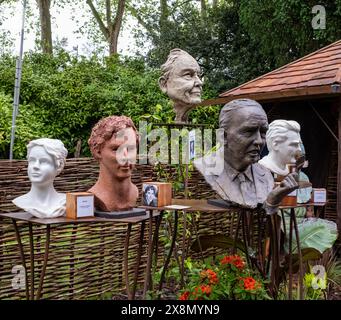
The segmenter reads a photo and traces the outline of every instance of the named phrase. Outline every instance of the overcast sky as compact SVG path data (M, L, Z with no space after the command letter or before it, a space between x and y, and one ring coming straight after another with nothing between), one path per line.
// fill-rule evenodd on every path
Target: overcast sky
M52 6L51 11L51 16L53 17L52 28L53 41L60 40L63 38L68 38L68 43L67 50L72 51L78 46L78 50L79 54L88 55L91 50L92 45L85 35L78 34L74 32L80 27L72 19L72 13L70 9L57 9L56 6ZM13 51L14 54L19 54L20 34L22 18L22 2L19 0L14 9L14 16L10 17L13 10L4 5L5 9L1 14L8 18L1 27L1 29L10 31L12 36L15 40ZM125 27L121 33L118 45L119 52L125 55L132 55L134 52L134 40L131 32L131 28ZM34 29L28 33L26 29L25 34L24 51L33 50L35 46L35 39L36 37ZM30 0L29 1L34 10L35 17L39 17L39 14L34 1ZM29 26L29 22L35 20L27 18L25 23L27 28ZM130 25L136 25L135 21L128 21ZM78 17L81 23L86 18Z

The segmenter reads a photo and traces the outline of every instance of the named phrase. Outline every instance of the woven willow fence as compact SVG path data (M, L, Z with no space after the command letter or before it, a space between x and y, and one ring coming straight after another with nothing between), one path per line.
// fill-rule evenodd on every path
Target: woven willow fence
M45 299L82 299L97 298L106 293L118 293L124 288L123 251L127 225L123 223L95 223L87 224L52 225L51 230L51 243L42 296ZM21 263L18 247L13 227L9 219L0 219L0 299L25 299L25 289L13 289L12 282L13 277L12 268ZM30 183L27 177L27 161L0 161L0 213L19 211L10 200L29 191ZM92 159L86 158L69 159L61 175L56 178L55 187L60 192L69 192L86 191L95 183L98 173L98 164ZM223 214L215 215L202 213L195 223L199 234L231 233L236 221L236 215L231 212L227 212ZM191 173L188 185L190 197L200 199L213 198L214 194L199 173L195 171ZM35 274L37 283L43 263L45 239L44 227L34 226L34 240ZM157 180L157 172L153 166L147 165L137 165L133 177L133 181L141 191L142 183L146 181ZM137 249L139 242L139 231L140 225L133 225L130 242L129 253L129 275L133 278ZM26 261L30 261L28 228L26 223L18 223L23 243ZM139 273L138 283L143 283L147 258L146 246L144 244ZM169 166L162 166L168 177L176 179L176 168ZM164 258L164 248L160 245L158 254L159 266ZM146 244L149 226L147 222L144 243ZM176 198L182 198L182 193L172 195ZM161 234L166 227L164 223L160 230ZM210 250L205 255L218 252ZM177 244L182 245L181 235ZM28 278L30 275L30 268L28 268ZM181 227L178 235L182 234Z

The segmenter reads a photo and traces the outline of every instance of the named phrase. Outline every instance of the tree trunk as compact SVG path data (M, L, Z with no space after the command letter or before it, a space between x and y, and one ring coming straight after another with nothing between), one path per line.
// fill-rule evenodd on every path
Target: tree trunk
M112 22L112 13L111 4L110 0L106 0L106 19L107 25L105 25L99 13L96 9L92 1L93 0L86 0L86 2L89 6L95 19L97 22L101 31L109 45L109 55L113 55L117 53L118 39L122 24L124 12L126 4L126 0L119 0L118 3L115 17Z
M51 20L50 9L51 1L52 0L37 0L37 4L39 9L40 19L41 44L43 54L44 53L53 55L52 54L53 50L52 43Z
M118 40L119 34L121 29L122 23L125 7L125 0L120 0L118 3L116 15L113 23L111 28L108 30L110 30L110 34L109 53L110 55L117 54Z
M207 17L207 7L206 0L201 0L201 16L203 21L205 21Z

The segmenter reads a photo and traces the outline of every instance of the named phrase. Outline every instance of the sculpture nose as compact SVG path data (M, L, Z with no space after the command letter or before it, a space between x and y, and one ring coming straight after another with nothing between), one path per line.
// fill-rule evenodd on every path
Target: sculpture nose
M256 137L254 143L256 145L261 147L263 144L263 140L260 132L258 131L257 130Z
M199 86L202 87L203 83L199 76L197 75L195 75L195 86Z
M39 169L40 167L40 163L38 159L33 162L33 167L32 165L33 169Z

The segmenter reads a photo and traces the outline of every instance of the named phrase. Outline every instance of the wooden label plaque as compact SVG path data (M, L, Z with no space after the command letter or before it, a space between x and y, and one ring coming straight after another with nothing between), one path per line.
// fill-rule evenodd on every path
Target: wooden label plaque
M145 182L144 184L143 182L143 187L142 202L144 206L159 207L161 207L171 205L172 201L172 184L170 183L158 182Z
M94 196L92 193L84 192L77 192L73 193L67 193L66 196L66 217L72 219L76 219L86 217L93 217L94 215Z

